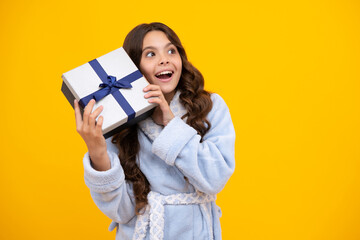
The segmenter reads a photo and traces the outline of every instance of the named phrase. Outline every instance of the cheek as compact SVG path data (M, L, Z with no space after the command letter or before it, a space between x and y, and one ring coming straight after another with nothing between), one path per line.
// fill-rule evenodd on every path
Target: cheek
M177 67L180 71L182 68L182 61L180 57L179 57L177 61Z
M148 79L151 75L151 71L149 67L149 65L144 64L140 64L140 70L142 73L147 79L148 80L150 79Z
M151 84L155 84L150 77L149 77L145 75L144 75L147 81Z

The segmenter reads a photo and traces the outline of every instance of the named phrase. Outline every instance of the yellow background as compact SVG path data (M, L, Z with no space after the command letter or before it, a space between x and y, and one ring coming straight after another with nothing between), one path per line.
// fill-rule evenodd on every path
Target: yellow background
M360 2L332 0L326 1L227 1L151 1L147 0L127 1L41 1L1 0L0 5L0 61L1 79L0 138L1 142L0 183L0 239L114 239L115 233L106 231L110 221L93 203L83 179L82 159L86 146L76 132L72 108L60 91L61 74L121 46L125 36L136 25L144 22L161 21L173 28L183 42L191 62L204 74L207 89L218 93L225 99L231 111L237 135L236 144L236 170L226 187L217 197L223 213L221 220L224 239L269 240L282 239L347 240L360 239L360 120L360 44Z

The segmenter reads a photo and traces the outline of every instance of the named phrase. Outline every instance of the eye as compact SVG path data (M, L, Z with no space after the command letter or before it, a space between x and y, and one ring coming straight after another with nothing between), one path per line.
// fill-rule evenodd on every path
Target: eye
M176 54L176 50L173 48L172 48L168 50L168 53L171 54Z
M145 56L147 57L151 57L155 56L155 53L153 52L148 52L148 54L147 52Z

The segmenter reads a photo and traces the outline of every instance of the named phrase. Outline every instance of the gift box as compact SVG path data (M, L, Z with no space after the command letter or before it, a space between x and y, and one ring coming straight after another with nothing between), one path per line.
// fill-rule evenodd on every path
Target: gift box
M82 110L92 98L96 100L93 112L98 106L103 105L103 110L100 115L104 118L102 129L105 138L108 138L122 129L138 122L149 116L156 104L148 103L148 99L145 99L143 89L149 84L127 54L123 48L119 48L87 63L67 72L62 75L63 80L61 90L74 109L74 99L78 100Z

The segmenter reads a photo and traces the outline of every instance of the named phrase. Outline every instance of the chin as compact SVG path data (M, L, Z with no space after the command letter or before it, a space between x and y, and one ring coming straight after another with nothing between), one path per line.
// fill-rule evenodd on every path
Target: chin
M163 93L164 94L168 94L174 92L178 84L178 83L173 82L171 83L158 83L159 87L160 85L161 90Z
M176 88L177 87L161 87L161 90L164 95L166 95L174 92Z

